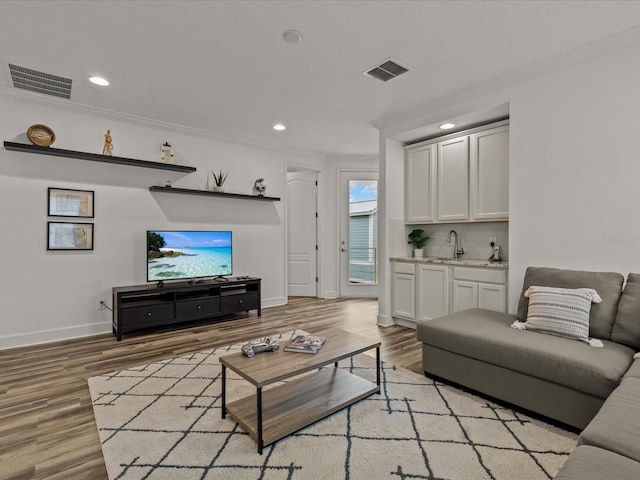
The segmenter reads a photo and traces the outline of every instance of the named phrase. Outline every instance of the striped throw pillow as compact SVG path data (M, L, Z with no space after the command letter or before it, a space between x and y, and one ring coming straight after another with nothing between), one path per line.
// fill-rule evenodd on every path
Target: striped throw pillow
M529 300L528 316L524 325L527 330L533 330L583 341L589 343L589 317L592 303L601 303L602 299L594 289L585 288L571 289L537 286L530 286L524 294Z

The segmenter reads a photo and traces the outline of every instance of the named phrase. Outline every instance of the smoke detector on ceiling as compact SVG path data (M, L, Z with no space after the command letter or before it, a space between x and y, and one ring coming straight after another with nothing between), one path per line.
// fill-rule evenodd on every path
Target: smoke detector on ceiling
M361 73L364 75L386 82L403 74L410 70L396 61L396 60L390 58L379 64Z
M62 77L11 64L9 64L10 71L14 87L30 91L53 96L61 98L70 99L71 94L72 80L67 78Z

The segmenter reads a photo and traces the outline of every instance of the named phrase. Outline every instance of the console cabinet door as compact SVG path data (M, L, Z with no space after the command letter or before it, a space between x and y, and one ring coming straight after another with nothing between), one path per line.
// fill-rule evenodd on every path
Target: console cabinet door
M418 265L417 270L417 316L416 321L427 320L440 317L449 313L449 267L437 265Z
M437 180L437 217L438 221L463 221L469 219L469 176L470 172L469 161L469 136L456 138L438 143Z
M470 147L471 163L470 187L472 215L473 220L509 220L509 126L503 126L470 135L471 143Z
M427 145L411 150L407 150L405 157L405 185L407 190L405 193L405 215L407 223L429 223L435 221L435 209L436 199L435 190L436 182L435 173L436 165L435 156L436 152L435 145Z

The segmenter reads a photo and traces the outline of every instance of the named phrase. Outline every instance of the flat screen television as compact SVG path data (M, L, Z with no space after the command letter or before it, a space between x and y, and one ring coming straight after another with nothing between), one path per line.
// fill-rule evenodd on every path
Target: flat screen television
M220 277L232 275L232 231L177 231L147 230L147 282L188 279L193 281L209 277Z

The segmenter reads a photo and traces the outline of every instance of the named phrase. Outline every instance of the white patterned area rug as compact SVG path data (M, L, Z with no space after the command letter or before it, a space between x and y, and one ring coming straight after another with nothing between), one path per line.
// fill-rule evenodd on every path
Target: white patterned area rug
M219 357L241 350L240 344L204 351L88 379L107 471L110 479L231 480L240 479L289 480L360 480L387 479L480 480L551 479L576 445L576 435L417 374L383 363L381 393L369 397L265 448L262 455L257 454L256 442L228 415L223 421L220 410L221 376ZM367 355L359 355L338 365L375 382L375 360ZM227 400L231 401L256 392L251 385L227 369ZM290 338L291 332L274 336L284 340Z

